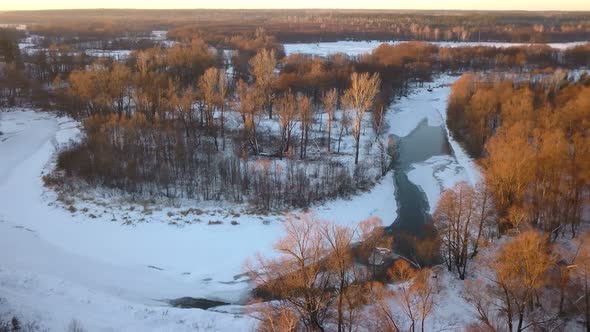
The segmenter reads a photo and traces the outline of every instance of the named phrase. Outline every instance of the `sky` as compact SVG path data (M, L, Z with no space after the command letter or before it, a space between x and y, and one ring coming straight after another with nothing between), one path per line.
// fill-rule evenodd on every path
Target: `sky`
M17 1L9 0L0 0L0 10L23 10L56 9L105 8L127 8L160 9L173 8L177 9L186 8L235 8L243 9L276 8L337 8L360 9L453 9L476 10L529 10L533 11L544 10L583 10L590 11L590 0L462 0L298 0L294 1L266 0L136 0L102 0L98 1L88 0L21 0Z

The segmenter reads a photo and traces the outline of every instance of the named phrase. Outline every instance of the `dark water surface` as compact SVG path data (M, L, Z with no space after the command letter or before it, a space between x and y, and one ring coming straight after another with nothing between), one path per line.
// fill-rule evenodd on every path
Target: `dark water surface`
M423 191L409 180L407 174L411 169L412 164L425 161L431 157L439 155L448 155L452 153L444 126L429 126L426 120L423 120L417 128L409 135L405 137L395 137L397 149L397 154L393 163L394 175L394 181L396 188L396 198L398 206L398 213L397 218L390 228L394 232L402 230L412 235L422 236L423 226L427 221L428 217L429 205L426 196Z

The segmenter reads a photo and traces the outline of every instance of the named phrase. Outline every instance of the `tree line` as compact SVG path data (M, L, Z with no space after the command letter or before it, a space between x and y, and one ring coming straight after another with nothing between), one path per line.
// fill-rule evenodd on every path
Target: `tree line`
M322 10L154 10L102 10L2 12L0 18L5 23L27 23L36 34L59 37L73 41L77 38L85 41L124 36L141 36L152 30L170 30L170 36L178 40L195 38L197 34L208 37L207 43L215 44L232 35L254 32L261 25L281 42L313 42L351 39L362 40L418 40L441 41L493 41L538 43L589 40L590 25L587 13L573 12L550 13L544 12L420 11Z

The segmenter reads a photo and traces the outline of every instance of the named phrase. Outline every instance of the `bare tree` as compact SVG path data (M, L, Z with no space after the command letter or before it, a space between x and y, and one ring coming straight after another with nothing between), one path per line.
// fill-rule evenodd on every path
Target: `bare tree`
M258 332L294 332L298 330L299 326L299 319L296 313L288 308L277 306L267 306L259 304L254 304L254 306L260 306L252 312L253 316L261 322L257 327Z
M503 330L520 332L534 326L539 327L552 320L545 314L540 318L529 314L534 308L539 307L538 303L549 282L548 273L555 261L548 245L547 238L532 230L522 233L508 242L494 255L486 260L487 268L483 274L485 279L475 287L471 286L466 300L473 306L481 323L489 327L496 326Z
M228 91L229 87L228 88L227 73L223 70L219 70L218 72L217 91L217 95L216 102L220 112L220 128L222 140L222 150L226 151L225 150L226 146L225 125L225 121L226 101L228 95Z
M261 108L263 102L263 98L259 92L255 87L248 86L248 84L240 80L238 83L238 88L239 104L238 111L240 114L244 125L244 129L248 143L253 153L256 155L260 152L258 141L258 135L257 130Z
M349 110L343 109L341 113L341 117L339 122L339 126L338 141L337 153L341 153L340 152L342 137L344 136L345 132L347 133L348 132L348 128L350 124L349 114Z
M191 88L187 88L180 97L175 89L177 89L176 84L171 84L169 90L167 99L168 99L169 106L174 114L174 118L180 120L184 126L186 138L190 138L191 134L194 125L193 118L195 95Z
M352 131L355 141L355 165L358 164L360 137L362 126L362 120L365 113L372 105L375 97L378 93L381 81L378 74L369 75L368 73L357 74L356 72L351 75L351 87L345 91L343 98L343 102L346 108L351 109L354 115L353 120Z
M277 310L288 310L296 312L301 322L307 331L324 331L326 321L329 315L329 309L334 299L333 295L325 290L329 288L331 281L331 275L323 271L323 262L327 249L320 230L319 221L308 214L299 219L291 215L284 223L286 236L278 241L275 248L281 257L274 259L265 259L259 256L254 266L249 267L259 288L271 294L279 300L274 303L270 303L271 306L277 306Z
M442 256L450 272L455 267L461 281L465 279L466 272L469 259L476 254L481 242L483 232L492 219L492 212L491 201L484 186L480 185L477 191L465 182L461 182L443 193L433 216L434 223L441 235L442 241L441 246Z
M296 123L297 109L297 101L295 95L289 90L285 95L278 99L275 105L277 107L281 131L281 142L280 153L281 158L285 153L288 153L290 148L291 136Z
M330 270L335 275L335 285L337 296L336 302L337 322L338 331L341 332L345 331L346 323L346 311L345 307L354 288L349 287L357 280L353 272L351 275L352 266L353 262L351 249L354 239L354 233L349 228L327 223L322 225L321 232L327 243L330 254L327 261ZM349 314L357 306L349 306ZM349 319L348 326L353 324Z
M582 296L572 301L576 307L579 307L583 315L587 331L590 331L590 233L584 233L576 242L577 244L575 252L573 255L572 263L565 268L570 271L569 272L570 277L582 292ZM579 302L582 302L580 306Z
M375 133L375 141L379 150L379 157L381 168L382 177L384 176L388 170L389 165L391 156L390 152L393 145L392 137L388 139L387 144L383 137L382 133L384 121L384 111L383 106L379 106L373 113L373 126Z
M401 323L399 318L392 308L391 301L395 297L395 292L386 285L376 282L371 287L372 291L371 294L374 305L371 308L372 319L368 324L370 330L388 332L398 332L402 331L401 327Z
M263 101L262 106L268 111L269 117L272 118L272 85L275 79L274 71L276 66L276 58L274 50L261 49L250 61L250 73L255 79L255 85L261 94Z
M425 320L430 316L434 309L436 303L438 291L436 284L431 281L431 269L416 270L406 261L402 259L396 261L388 271L388 275L393 279L401 283L397 288L397 291L393 293L393 296L398 303L409 322L409 326L407 330L412 332L418 330L425 331Z
M300 128L301 139L300 140L300 158L305 159L307 155L307 149L309 138L309 132L313 123L313 112L311 103L308 97L300 94L297 97L297 107L299 112Z
M205 105L205 125L208 133L214 140L216 149L218 149L217 132L214 120L214 113L216 105L218 105L218 94L219 72L217 68L212 67L207 69L198 81L198 86Z
M323 110L326 114L327 138L327 148L329 153L331 150L331 136L332 126L334 118L334 114L337 106L337 99L338 97L337 90L334 88L323 94L322 98L322 102Z

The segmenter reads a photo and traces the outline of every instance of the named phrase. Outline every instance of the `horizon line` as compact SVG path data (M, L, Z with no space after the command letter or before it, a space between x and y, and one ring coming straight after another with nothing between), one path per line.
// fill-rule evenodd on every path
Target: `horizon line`
M30 12L41 11L81 11L104 10L139 10L151 11L168 10L172 11L185 10L210 10L231 11L235 10L248 11L286 11L309 10L344 11L387 11L410 12L513 12L536 13L579 13L590 12L590 9L574 10L541 9L537 10L515 9L425 9L407 9L385 8L339 8L317 7L293 8L201 8L132 8L106 7L104 8L52 8L26 9L4 10L0 9L0 13Z

